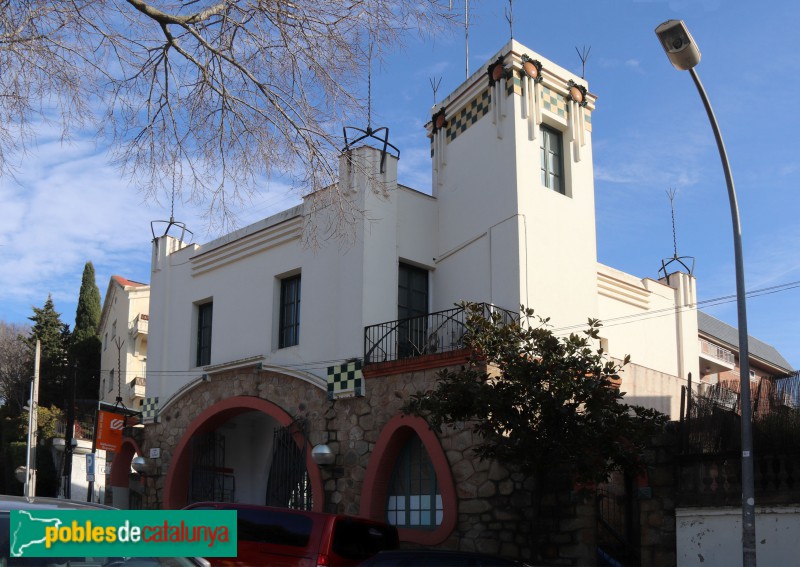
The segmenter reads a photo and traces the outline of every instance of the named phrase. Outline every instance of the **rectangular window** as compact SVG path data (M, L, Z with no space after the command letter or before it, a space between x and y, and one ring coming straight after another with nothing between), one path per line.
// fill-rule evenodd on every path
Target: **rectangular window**
M111 337L113 340L116 336L116 327L117 323L115 320L112 324Z
M109 373L108 388L108 392L111 392L113 389L115 377L115 370L111 369Z
M400 322L398 326L398 358L404 358L423 354L425 350L427 331L428 297L428 270L401 263L399 267L398 292L398 318Z
M299 336L301 285L301 279L300 274L281 280L280 308L279 327L279 348L285 348L299 344Z
M211 356L212 325L213 311L213 302L208 302L198 306L197 337L196 362L196 366L204 366L210 364Z
M540 148L541 166L541 181L544 186L566 195L563 178L563 165L562 136L561 132L542 124L541 129L541 144Z

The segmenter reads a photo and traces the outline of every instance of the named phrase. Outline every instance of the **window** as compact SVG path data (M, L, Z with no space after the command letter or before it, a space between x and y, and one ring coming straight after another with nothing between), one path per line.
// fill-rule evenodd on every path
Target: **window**
M115 370L113 369L112 368L109 372L108 388L108 392L112 392L114 383Z
M108 345L108 333L105 333L104 335L104 339L103 350L106 350Z
M113 340L116 336L116 328L117 324L116 320L112 323L111 337Z
M439 491L436 474L431 460L419 436L413 434L399 454L389 485L387 508L387 520L390 524L402 527L427 528L434 528L442 523L443 515L442 497Z
M401 263L399 267L398 290L398 318L401 322L398 327L398 358L405 358L422 354L425 348L427 334L426 330L427 326L428 303L428 270Z
M541 129L541 177L543 185L560 193L566 194L563 179L563 167L562 134L558 131L542 124Z
M299 275L281 279L280 309L279 326L279 348L284 348L297 345L299 342L300 307L301 289L301 277Z
M196 366L204 366L210 364L211 356L212 324L213 306L213 302L208 302L198 306L197 335L196 362Z

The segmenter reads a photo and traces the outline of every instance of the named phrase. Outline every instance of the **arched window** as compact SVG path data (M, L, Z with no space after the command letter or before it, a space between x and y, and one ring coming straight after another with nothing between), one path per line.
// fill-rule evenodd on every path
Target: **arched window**
M419 436L412 434L399 453L389 484L386 510L388 523L401 527L423 529L427 528L431 529L441 525L443 517L443 504L433 464Z

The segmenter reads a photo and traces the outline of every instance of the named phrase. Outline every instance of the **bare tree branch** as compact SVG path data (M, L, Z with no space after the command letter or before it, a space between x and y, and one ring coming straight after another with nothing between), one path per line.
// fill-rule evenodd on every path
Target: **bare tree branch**
M206 204L211 219L218 219L224 229L236 204L251 196L270 178L287 179L303 195L336 185L338 155L342 147L341 125L365 113L361 86L367 70L366 47L373 44L377 58L397 48L406 33L415 30L430 32L449 25L454 15L443 0L208 0L71 0L57 3L44 0L8 0L0 5L0 174L14 174L12 156L25 151L42 120L58 124L65 139L73 130L93 125L98 134L111 142L115 158L132 181L152 199L176 189L183 199Z

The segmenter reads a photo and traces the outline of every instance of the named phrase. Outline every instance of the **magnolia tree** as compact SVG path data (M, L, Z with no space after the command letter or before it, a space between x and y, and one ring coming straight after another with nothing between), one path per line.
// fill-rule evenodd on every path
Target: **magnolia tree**
M261 1L211 0L0 0L0 173L13 172L13 156L24 150L44 121L55 123L65 137L88 126L110 141L118 159L132 177L152 197L162 190L189 191L184 197L205 203L212 217L225 222L233 205L255 190L262 179L275 175L291 179L307 194L331 185L336 180L343 125L357 116L357 125L366 126L365 77L371 60L396 49L407 32L433 32L448 24L455 15L445 0L272 0Z
M468 422L481 439L475 450L480 458L500 461L509 468L540 478L547 472L570 473L578 481L603 482L613 470L635 471L641 464L640 458L650 437L666 422L666 416L656 411L624 403L624 392L619 391L619 374L629 361L628 356L621 364L608 359L602 350L592 345L599 337L600 321L590 319L584 333L557 337L544 318L537 317L531 309L523 309L519 321L504 325L496 312L487 317L480 306L465 304L468 314L465 343L472 351L470 363L457 371L443 370L435 389L413 395L405 411L425 416L434 429L457 422Z

